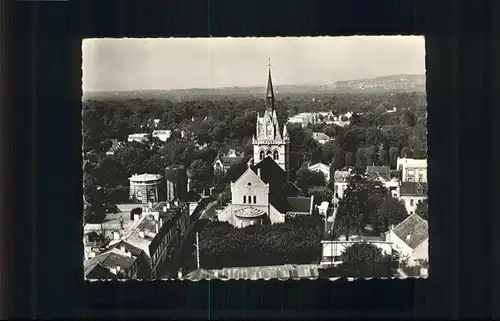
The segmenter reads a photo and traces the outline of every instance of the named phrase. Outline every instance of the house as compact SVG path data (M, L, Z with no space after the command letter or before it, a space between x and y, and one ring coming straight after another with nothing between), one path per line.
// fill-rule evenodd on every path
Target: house
M225 173L230 167L243 161L245 155L237 153L234 149L230 149L228 153L224 155L218 154L212 164L214 172L215 173Z
M171 136L172 135L172 131L170 130L155 130L152 132L152 136L157 138L164 142L168 140Z
M339 199L343 198L344 193L347 188L348 184L348 179L350 176L352 169L348 168L350 169L337 170L334 174L334 196Z
M183 235L190 223L188 206L184 204L165 202L161 202L151 210L142 213L132 226L123 231L122 236L117 238L109 244L111 248L119 248L138 256L142 252L144 258L141 262L145 262L141 267L144 274L152 278L156 278L164 267L164 262L177 250L177 246Z
M416 182L427 183L427 159L398 158L397 161L397 168L399 172L400 170L401 176L401 182Z
M100 254L99 254L94 257L84 261L84 274L86 279L120 279L137 278L140 276L142 262L141 261L141 256L140 251L135 254L122 248L112 248Z
M110 240L105 238L104 233L99 233L96 231L84 232L84 259L86 260L94 257L105 250L110 241Z
M313 138L321 144L325 144L327 142L331 140L331 138L327 135L321 132L314 132L313 134Z
M322 247L322 258L320 264L322 266L326 266L337 265L342 263L341 256L344 251L353 244L357 244L362 242L366 242L374 245L381 249L382 253L386 255L392 254L392 243L388 241L382 240L375 238L371 239L364 237L358 237L345 241L334 241L336 240L321 241Z
M409 215L414 214L417 207L418 202L423 200L427 198L428 185L427 183L409 182L401 182L399 189L399 197L404 203Z
M330 166L326 165L322 163L317 163L308 167L309 170L311 171L322 172L324 175L326 183L328 183L330 180Z
M398 253L402 261L403 260L407 259L408 265L417 265L421 260L428 261L428 222L417 214L412 214L396 226L391 228L385 235L385 240L393 243L393 247Z
M380 182L386 188L387 188L392 196L398 198L399 196L399 181L395 178L391 178L390 169L388 166L366 166L366 173L368 180L376 180Z
M146 133L137 133L133 134L130 134L127 139L128 142L137 142L141 143L147 140L148 136L148 134Z

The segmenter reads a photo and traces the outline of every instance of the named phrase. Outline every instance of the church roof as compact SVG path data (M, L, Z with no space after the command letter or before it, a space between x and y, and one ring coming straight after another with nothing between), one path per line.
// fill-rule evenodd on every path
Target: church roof
M242 209L237 210L234 212L235 216L239 217L240 218L255 218L266 215L267 214L263 211L259 209L250 206Z

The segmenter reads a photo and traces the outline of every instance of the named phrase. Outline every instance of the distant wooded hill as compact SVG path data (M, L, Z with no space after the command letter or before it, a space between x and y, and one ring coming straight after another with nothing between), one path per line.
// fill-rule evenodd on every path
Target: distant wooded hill
M341 92L344 93L359 93L363 92L370 93L403 92L425 92L425 75L392 75L367 79L361 79L345 81L338 81L332 84L316 85L293 85L275 86L275 90L278 95L311 94L317 93L320 94ZM84 99L132 99L136 98L159 99L165 99L176 100L198 98L223 98L227 96L256 97L261 97L265 91L265 87L224 87L226 88L202 89L198 88L170 90L149 90L127 91L103 92L88 92L84 93Z

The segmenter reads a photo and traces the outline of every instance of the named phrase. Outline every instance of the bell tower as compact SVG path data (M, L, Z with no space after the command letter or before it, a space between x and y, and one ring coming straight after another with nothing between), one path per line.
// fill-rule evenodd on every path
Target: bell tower
M254 160L254 164L256 164L268 157L271 157L284 171L288 173L289 153L289 139L286 124L283 126L283 130L281 131L277 117L275 106L275 97L272 79L271 69L271 65L269 61L269 66L266 96L266 108L263 116L257 115L256 134L253 138Z

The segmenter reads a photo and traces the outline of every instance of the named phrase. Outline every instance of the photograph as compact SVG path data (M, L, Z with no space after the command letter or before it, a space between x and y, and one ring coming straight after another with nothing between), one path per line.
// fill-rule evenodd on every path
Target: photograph
M427 278L429 274L426 69L424 36L345 36L341 37L210 38L96 38L82 40L82 111L83 207L82 211L84 280L242 280L347 278Z

